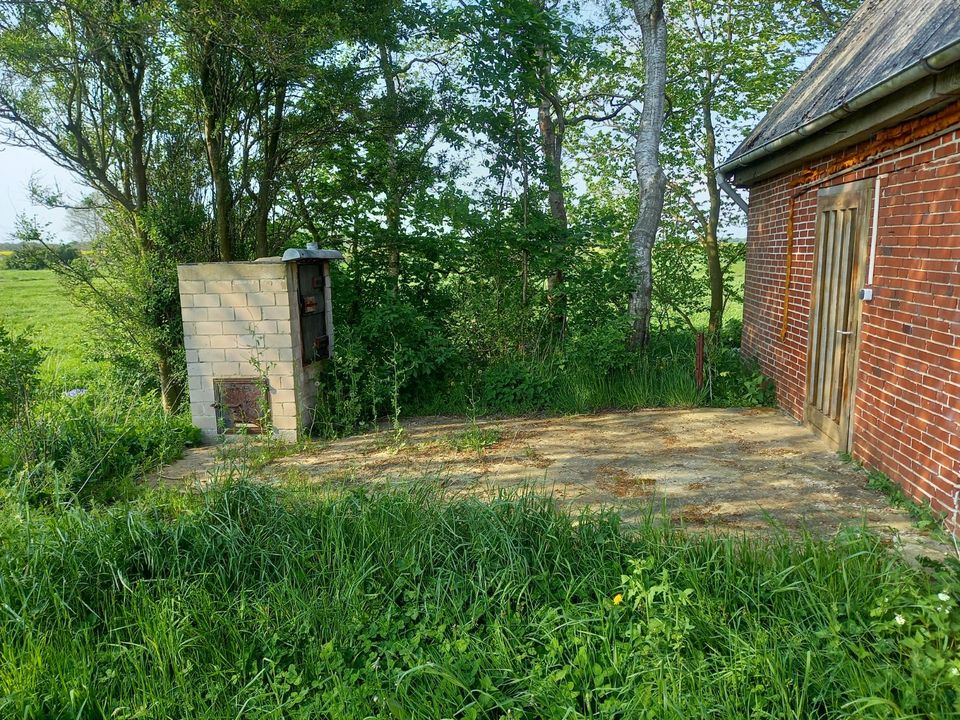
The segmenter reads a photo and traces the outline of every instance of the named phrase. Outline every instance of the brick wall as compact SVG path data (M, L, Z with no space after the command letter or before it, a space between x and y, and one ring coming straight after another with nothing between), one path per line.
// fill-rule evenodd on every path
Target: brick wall
M302 365L299 354L299 339L292 324L295 296L289 291L288 266L277 259L253 262L207 263L178 266L178 272L192 418L207 442L216 441L218 432L214 392L214 378L258 378L259 374L253 362L255 358L265 368L269 386L272 424L276 433L285 439L296 440L299 419L303 408L298 407L297 387L302 386Z
M938 510L951 513L960 484L960 131L948 130L910 146L888 149L882 157L811 185L800 185L814 171L836 167L837 156L820 159L815 165L759 183L750 191L744 317L744 354L757 358L763 371L777 381L778 401L795 418L802 419L806 389L806 356L817 195L817 189L882 175L873 302L863 302L852 455L898 481L916 501L928 501ZM795 196L793 257L787 337L780 339L786 265L787 217L790 196ZM856 157L856 148L843 152L845 158Z

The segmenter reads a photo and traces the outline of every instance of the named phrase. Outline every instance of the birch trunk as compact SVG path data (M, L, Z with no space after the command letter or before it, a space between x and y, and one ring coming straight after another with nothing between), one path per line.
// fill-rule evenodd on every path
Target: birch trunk
M638 183L639 203L637 220L630 233L630 241L636 267L636 280L629 306L633 327L630 346L638 349L645 348L649 341L650 331L652 279L652 249L662 213L666 180L665 174L659 162L659 149L664 119L666 72L666 21L662 0L633 0L634 15L641 29L645 78L640 128L636 139L634 155Z

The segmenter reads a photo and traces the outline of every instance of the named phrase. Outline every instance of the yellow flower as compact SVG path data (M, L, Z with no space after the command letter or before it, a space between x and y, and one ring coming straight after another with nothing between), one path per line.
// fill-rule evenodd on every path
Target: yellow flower
M623 597L622 593L618 593L613 597L613 601L612 599L614 605L619 605L623 602Z

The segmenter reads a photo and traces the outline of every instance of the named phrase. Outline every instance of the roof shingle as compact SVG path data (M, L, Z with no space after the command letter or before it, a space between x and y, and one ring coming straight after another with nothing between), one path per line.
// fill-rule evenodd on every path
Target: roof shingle
M782 98L767 114L728 159L725 164L769 143L832 111L941 49L960 41L960 0L866 0Z

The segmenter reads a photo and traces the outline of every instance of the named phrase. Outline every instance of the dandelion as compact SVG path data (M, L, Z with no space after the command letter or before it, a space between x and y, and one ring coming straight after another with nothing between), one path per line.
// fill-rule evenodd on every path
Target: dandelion
M894 616L894 621L897 625L901 626L905 624L906 622L905 618L902 615L898 614Z
M945 602L949 601L950 597L947 593L943 592L939 592L937 596L940 601Z
M623 599L623 595L622 593L618 593L613 597L612 601L614 605L618 605L622 604Z

